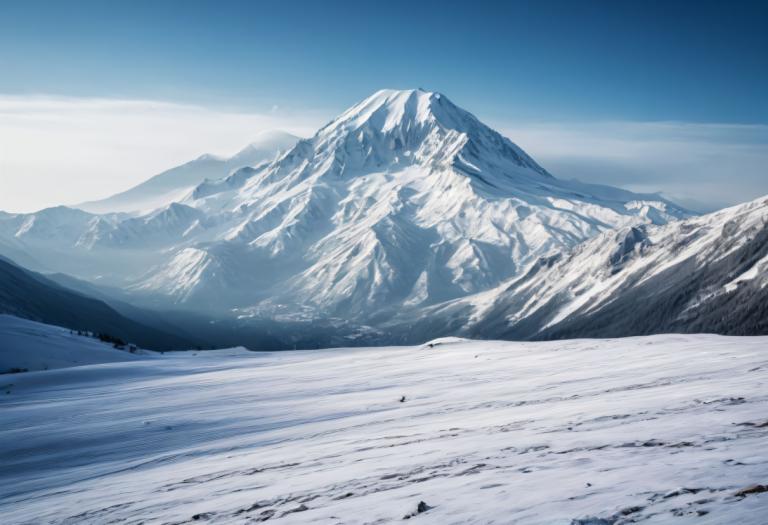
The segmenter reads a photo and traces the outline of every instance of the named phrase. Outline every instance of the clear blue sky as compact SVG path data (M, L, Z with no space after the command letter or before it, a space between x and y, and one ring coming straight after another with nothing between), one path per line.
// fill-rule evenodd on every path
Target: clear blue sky
M634 1L423 2L261 1L234 2L156 1L4 1L0 3L0 93L36 93L161 99L256 109L278 105L343 108L381 87L417 87L441 91L478 113L494 112L499 118L664 120L768 124L768 1Z

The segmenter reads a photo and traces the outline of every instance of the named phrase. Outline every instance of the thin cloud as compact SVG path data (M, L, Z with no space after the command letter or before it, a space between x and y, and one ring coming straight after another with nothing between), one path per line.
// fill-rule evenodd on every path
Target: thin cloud
M60 204L71 204L101 198L128 188L161 171L207 153L230 155L244 146L261 130L280 129L307 137L328 120L332 111L290 112L275 105L260 113L246 113L157 101L0 95L0 211L29 211ZM642 192L660 192L695 210L706 211L768 194L768 126L669 122L616 122L590 123L491 124L520 145L557 177L614 185Z
M556 123L498 126L504 133L526 150L556 176L619 186L635 191L660 192L693 209L705 211L753 199L768 193L768 125L707 124L676 122L620 122L576 123Z
M261 130L280 129L301 136L309 135L327 118L327 114L308 113L296 114L275 108L262 114L233 112L165 102L136 100L69 98L42 96L0 96L0 211L30 211L63 203L70 204L107 196L128 188L159 172L207 153L230 155L242 148Z

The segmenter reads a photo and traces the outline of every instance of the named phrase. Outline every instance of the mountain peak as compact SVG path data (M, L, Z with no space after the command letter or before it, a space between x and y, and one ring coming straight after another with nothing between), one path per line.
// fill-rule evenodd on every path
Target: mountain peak
M324 129L333 130L340 128L349 129L358 129L368 124L377 131L385 133L403 125L408 126L421 125L431 122L437 122L448 127L453 127L463 120L469 119L476 120L472 115L455 106L440 93L426 91L420 88L403 90L382 89L347 110Z
M248 155L254 151L284 151L294 146L299 139L299 137L280 130L264 130L257 133L254 140L233 156L232 158L236 158Z
M457 106L441 93L428 91L419 88L403 90L382 89L347 110L319 131L312 140L315 153L322 151L331 152L349 168L349 160L355 166L370 165L379 166L408 158L410 163L452 165L465 172L488 171L500 175L525 172L529 175L552 177L520 148L508 139L484 124L471 113Z

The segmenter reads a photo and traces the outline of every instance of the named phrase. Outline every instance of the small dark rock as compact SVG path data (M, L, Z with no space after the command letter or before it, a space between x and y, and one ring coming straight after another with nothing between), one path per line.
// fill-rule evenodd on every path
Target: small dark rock
M696 494L702 491L702 488L688 488L685 487L669 492L662 497L666 499L686 494Z
M258 509L263 507L264 505L261 504L257 502L253 504L249 507L240 509L234 514L238 515L244 513L252 512Z
M645 507L639 506L630 506L632 507L627 507L619 511L619 514L623 516L627 516L634 513L640 512Z
M260 522L266 521L273 517L276 512L274 509L266 509L260 513L256 519L256 521L262 521Z
M751 494L763 493L768 491L768 486L760 484L756 484L744 488L734 493L734 496L739 497L744 497Z
M608 519L593 517L586 517L572 520L570 525L613 525L616 521L613 519Z
M420 501L417 506L416 511L410 513L405 515L402 519L409 519L417 515L428 511L433 508L427 504L423 501Z
M286 516L286 515L294 513L301 512L309 510L309 509L306 505L302 504L297 507L288 510L282 513L280 517Z
M763 428L768 427L768 420L761 422L747 422L741 423L738 425L744 426L748 426L756 428Z

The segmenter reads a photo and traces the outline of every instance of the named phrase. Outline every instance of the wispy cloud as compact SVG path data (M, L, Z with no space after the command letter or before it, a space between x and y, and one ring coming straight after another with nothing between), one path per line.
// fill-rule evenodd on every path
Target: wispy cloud
M329 115L309 112L295 113L275 107L263 114L227 111L159 101L70 98L43 96L0 96L0 211L29 211L64 203L75 203L106 196L128 188L159 172L206 153L229 155L243 147L261 130L280 129L302 136L310 135Z
M28 211L64 203L74 203L104 197L136 184L161 171L206 153L226 155L236 152L262 129L281 129L306 137L331 118L333 111L294 112L275 105L261 113L237 112L157 101L0 95L0 211ZM768 194L768 125L697 124L674 122L613 122L593 123L544 123L526 124L490 123L525 149L557 177L614 185L642 192L660 191L682 204L703 211Z
M556 176L619 186L635 191L652 192L659 191L691 208L705 211L755 198L768 193L768 125L707 124L674 122L616 122L582 123L557 123L498 126L503 132L527 151Z

